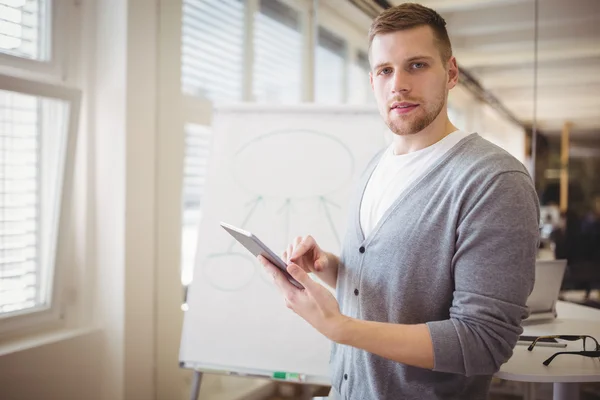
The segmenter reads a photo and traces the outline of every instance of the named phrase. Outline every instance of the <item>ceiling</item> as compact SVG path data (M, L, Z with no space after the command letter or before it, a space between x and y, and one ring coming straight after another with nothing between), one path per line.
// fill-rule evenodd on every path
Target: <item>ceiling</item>
M559 134L565 122L572 122L571 134L578 137L600 136L600 0L538 0L538 33L537 104L537 128L547 135ZM472 76L523 124L531 124L534 119L535 0L420 0L419 3L434 9L444 17L459 66ZM402 4L403 0L387 0L390 5ZM375 5L381 1L371 0Z

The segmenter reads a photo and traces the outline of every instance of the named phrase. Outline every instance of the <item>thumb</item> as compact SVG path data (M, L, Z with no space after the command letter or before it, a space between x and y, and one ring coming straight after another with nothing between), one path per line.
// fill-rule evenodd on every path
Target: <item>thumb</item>
M328 260L326 255L321 255L314 263L314 267L315 271L320 272L324 271L327 268L328 264Z
M315 288L315 285L318 285L303 269L296 264L288 264L287 270L293 278L297 280L305 288L310 291Z

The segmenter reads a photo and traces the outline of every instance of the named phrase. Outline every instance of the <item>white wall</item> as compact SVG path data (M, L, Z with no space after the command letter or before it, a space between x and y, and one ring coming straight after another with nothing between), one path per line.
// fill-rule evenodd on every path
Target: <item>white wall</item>
M96 3L95 77L90 86L95 99L95 107L91 108L95 124L89 128L94 138L95 168L96 295L96 322L105 332L105 360L102 381L102 399L152 399L155 394L154 368L155 364L155 167L156 120L157 0L103 0Z
M476 132L488 140L505 149L521 162L525 163L525 130L520 126L509 120L490 106L478 100L464 86L458 86L450 91L449 98L449 107L454 110L451 120L459 129L463 129L471 132Z
M128 0L127 5L127 65L126 69L127 85L126 95L125 156L126 169L125 188L125 240L123 244L125 249L125 289L125 340L124 345L125 399L150 399L155 397L156 327L156 296L155 285L156 263L156 158L157 72L158 0Z
M92 74L85 88L88 95L93 101L87 111L94 116L88 132L92 138L93 170L91 178L95 185L92 190L94 223L96 259L94 264L96 273L94 312L96 325L103 329L104 346L101 380L101 399L122 399L124 388L124 371L123 358L125 311L124 246L125 174L126 78L126 61L127 3L117 0L86 4L88 11L94 10L96 17L92 21L96 28L94 40L88 40L91 52L87 54L93 62L90 66Z
M30 400L34 399L55 400L101 400L101 356L103 351L101 334L97 331L68 339L56 341L33 349L18 352L0 357L0 399L5 400Z
M181 202L184 147L183 116L180 77L180 63L181 53L180 46L174 45L181 42L181 1L161 1L159 16L160 33L158 37L158 101L157 124L158 128L156 178L157 191L156 204L157 239L156 254L156 295L157 313L156 318L157 362L156 387L158 399L183 398L184 393L189 390L191 379L191 372L180 369L177 362L183 315L181 308L183 297L180 275ZM207 378L204 387L211 386L210 378Z

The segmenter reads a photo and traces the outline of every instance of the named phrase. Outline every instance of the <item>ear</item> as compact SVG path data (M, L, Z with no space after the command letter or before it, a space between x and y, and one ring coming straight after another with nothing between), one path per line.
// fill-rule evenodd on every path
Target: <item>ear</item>
M459 72L457 64L456 59L453 55L448 61L447 63L448 73L448 79L447 86L448 84L448 89L451 89L455 87L458 83Z
M369 74L370 84L373 91L374 91L373 80L373 76L372 72L369 72Z

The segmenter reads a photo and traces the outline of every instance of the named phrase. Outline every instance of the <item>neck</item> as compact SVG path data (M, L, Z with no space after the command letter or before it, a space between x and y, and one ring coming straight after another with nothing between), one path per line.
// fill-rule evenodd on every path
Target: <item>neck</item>
M431 124L421 131L417 133L409 135L394 135L393 144L394 154L399 155L407 154L416 151L426 148L436 143L457 129L449 120L446 113L442 111L438 116Z

